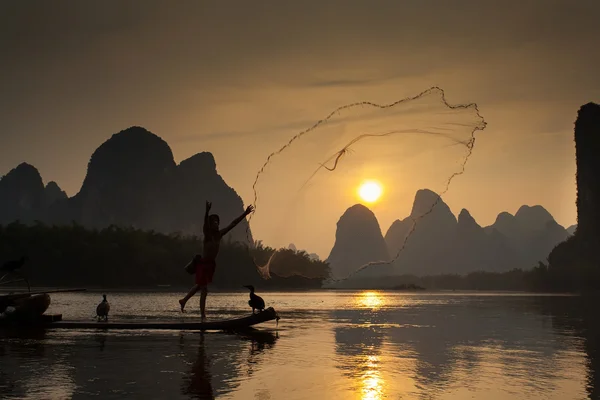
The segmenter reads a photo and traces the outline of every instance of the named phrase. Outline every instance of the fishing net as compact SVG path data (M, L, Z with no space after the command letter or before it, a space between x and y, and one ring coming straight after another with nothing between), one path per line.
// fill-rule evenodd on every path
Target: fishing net
M375 213L383 234L391 222L409 214L416 191L427 188L442 196L447 192L454 178L463 173L467 162L474 148L476 131L486 128L476 104L449 104L442 89L434 87L418 94L386 105L362 102L342 106L308 128L292 136L287 143L269 156L257 174L253 187L255 212L250 216L251 229L267 245L275 250L266 261L254 259L259 272L267 280L274 271L279 276L315 277L315 272L306 266L299 267L290 262L289 253L301 249L318 254L321 260L327 259L336 239L337 222L347 209L355 204L363 204ZM380 260L370 260L346 275L334 274L335 280L346 279L360 269L392 264L405 246L418 222L429 210L423 210L395 254ZM381 189L381 198L370 203L377 194L376 190L366 191L361 198L360 186L367 181L375 181L374 187Z

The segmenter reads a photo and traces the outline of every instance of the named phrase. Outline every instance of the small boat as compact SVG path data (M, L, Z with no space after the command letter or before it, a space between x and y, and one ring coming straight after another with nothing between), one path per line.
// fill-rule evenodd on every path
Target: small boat
M24 324L35 324L39 322L48 320L44 314L48 309L51 303L51 299L49 293L79 291L83 291L83 289L72 289L70 290L55 290L36 292L13 293L5 295L0 295L0 326Z
M30 321L40 317L47 310L51 302L50 296L46 293L27 296L2 296L5 298L0 298L0 321L7 322L21 322Z

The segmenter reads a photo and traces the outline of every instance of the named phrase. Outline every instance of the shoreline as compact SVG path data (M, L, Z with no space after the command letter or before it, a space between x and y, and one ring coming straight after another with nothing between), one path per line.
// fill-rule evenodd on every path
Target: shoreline
M578 293L563 293L522 291L514 290L470 290L466 289L462 290L444 289L409 289L375 288L366 287L362 288L284 288L268 288L260 289L260 293L315 293L334 292L338 293L364 291L373 291L391 293L416 294L476 294L519 295L542 296L565 296L570 297L583 295ZM31 292L40 292L54 290L85 289L86 290L78 293L184 293L188 291L189 287L153 287L139 288L117 287L111 288L89 287L85 288L81 287L39 286L31 286ZM249 291L244 288L237 289L231 288L209 289L209 293L217 294L222 293L245 293ZM0 287L0 296L7 295L12 292L17 293L27 293L26 288L20 287Z

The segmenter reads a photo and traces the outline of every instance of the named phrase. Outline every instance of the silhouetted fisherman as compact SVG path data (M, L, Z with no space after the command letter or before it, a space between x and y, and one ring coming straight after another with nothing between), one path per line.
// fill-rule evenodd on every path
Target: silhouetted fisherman
M255 290L253 286L251 285L246 285L248 286L243 286L250 290L250 299L248 302L249 305L252 309L253 314L254 314L256 309L260 310L258 311L263 311L265 308L265 303L263 299L259 296L255 294Z
M196 271L196 275L195 284L184 298L179 300L182 313L187 302L200 288L201 292L200 305L202 321L206 318L205 311L206 298L208 293L207 288L212 281L216 268L216 258L219 252L221 239L226 234L244 219L249 214L254 210L252 205L247 207L243 214L231 222L228 226L223 229L219 229L220 219L217 214L208 215L212 204L207 201L206 205L203 230L204 235L203 244L203 257L197 255L193 261Z
M96 310L97 312L97 317L100 319L104 319L106 322L108 319L108 314L110 310L110 305L107 300L106 296L104 293L102 302L98 305Z

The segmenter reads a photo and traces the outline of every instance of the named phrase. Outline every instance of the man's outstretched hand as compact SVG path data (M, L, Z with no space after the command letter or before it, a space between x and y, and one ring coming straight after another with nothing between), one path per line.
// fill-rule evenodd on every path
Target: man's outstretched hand
M245 211L245 215L249 215L253 210L254 212L254 207L253 205L249 205L246 209Z
M206 210L207 212L210 211L212 204L211 202L207 201L206 202Z

